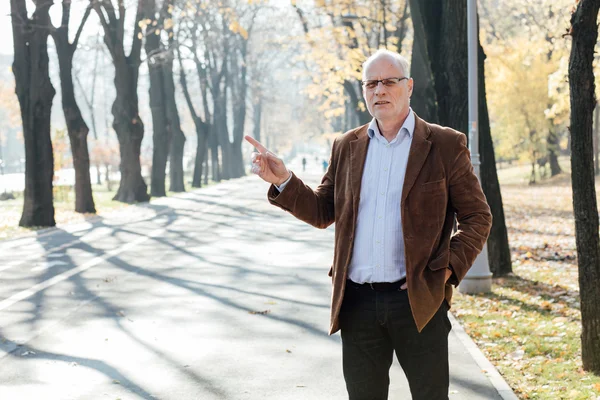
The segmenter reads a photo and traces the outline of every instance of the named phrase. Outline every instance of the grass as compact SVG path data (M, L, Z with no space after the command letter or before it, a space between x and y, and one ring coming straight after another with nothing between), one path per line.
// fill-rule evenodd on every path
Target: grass
M74 209L75 195L73 189L61 188L55 188L54 200L55 214L55 220L58 225L81 222L91 219L97 216L104 216L110 213L130 206L131 205L112 200L118 188L118 182L112 184L112 190L108 190L105 185L92 185L93 195L97 214L86 214L76 213ZM44 228L40 227L23 228L18 226L23 207L23 193L12 193L17 197L13 200L0 201L0 240L11 239L25 236ZM192 189L187 183L188 180L186 176L186 190ZM169 191L166 196L172 196L177 194ZM216 183L211 180L207 186L210 186Z
M41 227L22 228L17 225L21 216L23 205L23 193L15 192L14 194L16 198L13 200L0 201L0 240L20 237L45 228ZM76 213L74 210L75 195L73 189L65 190L63 186L62 188L55 189L54 202L56 223L60 224L81 222L94 217L96 214L86 214ZM109 192L105 185L92 185L94 201L99 216L115 210L129 206L123 203L112 201L112 198L116 192L117 185L113 185L115 190Z
M479 347L505 378L520 399L572 399L579 400L600 399L600 378L582 370L581 359L581 318L570 178L567 173L535 185L528 185L529 165L498 170L501 186L513 264L513 274L504 278L494 279L491 294L467 295L456 292L453 303L453 312ZM561 160L563 169L568 171L567 160Z
M531 165L526 163L514 163L510 165L506 163L502 163L497 165L499 180L502 184L519 185L524 185L528 184L531 174ZM538 172L536 175L536 183L544 185L551 185L555 183L557 178L561 182L569 180L571 168L570 161L570 157L566 156L559 156L559 164L564 173L553 179L541 179ZM546 169L549 175L549 164ZM538 170L536 166L536 173Z

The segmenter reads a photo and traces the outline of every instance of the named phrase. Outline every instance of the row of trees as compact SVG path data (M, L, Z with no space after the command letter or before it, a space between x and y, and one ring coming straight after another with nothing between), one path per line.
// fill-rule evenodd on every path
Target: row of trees
M165 0L158 4L156 0L139 0L134 4L127 4L122 0L90 1L80 18L72 22L72 1L62 1L62 18L58 27L53 26L49 16L50 2L34 2L36 8L29 17L26 0L10 0L15 56L13 68L21 113L26 155L26 191L21 226L51 226L55 225L52 192L53 156L50 129L51 109L55 91L50 79L48 40L50 35L54 41L60 72L62 106L76 173L75 188L76 212L95 212L89 171L90 159L87 142L89 128L78 105L73 77L73 61L87 22L95 14L99 23L106 51L114 66L113 128L119 143L121 180L114 200L130 203L147 201L152 196L164 196L166 192L166 168L169 161L170 191L185 191L183 163L185 136L182 130L176 92L181 90L195 127L197 145L192 186L201 187L204 163L210 157L212 179L216 181L244 176L244 167L241 147L249 101L249 87L252 91L255 135L260 135L261 110L265 100L260 86L267 83L277 57L268 52L271 41L258 42L250 52L250 42L260 11L273 11L265 2L230 1L217 3L201 0L183 1ZM145 62L148 67L153 150L150 191L142 177L140 161L141 147L145 126L139 111L138 86L141 66ZM136 14L131 27L127 13L133 10ZM75 25L75 35L69 30Z

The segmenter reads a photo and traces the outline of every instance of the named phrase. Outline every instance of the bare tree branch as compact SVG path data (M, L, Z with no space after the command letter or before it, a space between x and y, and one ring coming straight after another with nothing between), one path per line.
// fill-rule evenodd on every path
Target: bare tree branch
M91 4L86 7L86 9L84 15L76 33L76 35L73 41L72 45L73 49L76 49L82 33L85 23L86 25L87 19L88 19L92 9ZM64 0L63 4L66 1L71 1L69 0Z

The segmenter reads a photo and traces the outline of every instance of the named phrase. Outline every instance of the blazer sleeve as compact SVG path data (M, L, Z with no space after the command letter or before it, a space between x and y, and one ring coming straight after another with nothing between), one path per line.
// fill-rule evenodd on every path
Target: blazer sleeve
M455 157L450 170L449 195L451 204L455 210L458 224L458 230L452 237L450 243L450 264L459 283L464 277L483 248L489 235L492 223L492 215L479 181L474 172L470 157L470 153L466 145L466 137L463 133L457 136L455 151Z
M289 212L297 218L309 224L322 229L326 228L332 224L335 220L334 199L334 190L335 174L337 163L336 153L337 141L336 139L333 145L328 168L319 186L314 190L304 184L292 171L292 176L290 180L283 191L279 192L275 186L271 185L267 196L270 203Z

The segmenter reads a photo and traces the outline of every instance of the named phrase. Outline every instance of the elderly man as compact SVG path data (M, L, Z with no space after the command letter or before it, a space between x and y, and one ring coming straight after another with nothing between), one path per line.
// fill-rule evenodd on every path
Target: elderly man
M287 169L282 161L252 138L245 137L260 153L253 153L253 172L272 185L268 193L269 201L315 227L325 228L335 222L335 245L333 266L330 271L333 284L330 335L341 329L344 376L350 400L388 398L389 372L394 352L408 380L413 399L434 400L447 399L449 386L448 337L451 327L447 314L452 294L452 285L458 285L482 249L489 234L492 219L488 204L472 168L465 135L452 129L428 123L418 117L409 107L414 81L408 76L409 64L401 55L380 49L363 64L363 95L373 120L368 124L352 130L337 138L333 144L329 166L319 186L313 190ZM455 217L459 229L453 234Z

